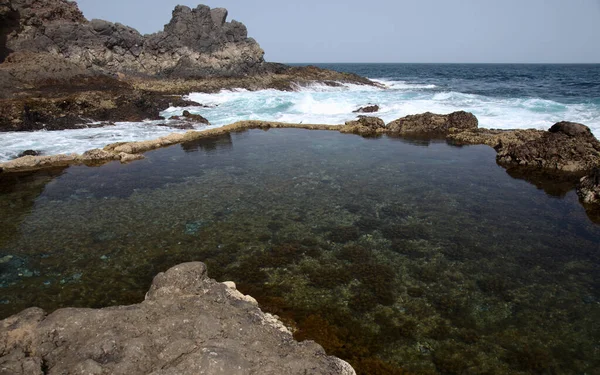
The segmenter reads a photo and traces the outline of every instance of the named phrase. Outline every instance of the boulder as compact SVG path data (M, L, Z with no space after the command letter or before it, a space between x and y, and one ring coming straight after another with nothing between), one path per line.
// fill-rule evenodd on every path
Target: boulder
M202 116L198 114L193 114L188 111L189 110L184 110L182 116L187 120L208 125L210 125L210 123L207 119Z
M358 120L350 121L346 122L344 126L340 128L340 132L345 133L349 133L358 134L364 136L369 136L383 133L386 131L385 124L383 120L377 117L365 116L359 116Z
M312 341L296 342L287 328L275 316L260 311L254 300L236 291L232 285L224 285L208 278L204 263L194 262L176 266L156 276L144 301L138 304L100 309L64 308L47 315L42 309L30 308L0 322L0 373L16 375L45 374L108 374L121 375L154 374L158 375L177 374L183 375L202 374L212 375L221 374L327 374L354 375L354 371L347 363L337 358L328 356L320 346Z
M353 111L353 113L371 113L378 112L380 108L378 105L366 105L368 106L361 107L356 110Z
M19 158L25 156L39 156L41 155L41 151L31 150L26 150L22 152L16 157Z
M569 122L558 122L539 137L523 143L502 145L498 149L497 160L499 164L524 166L575 173L585 173L600 165L600 142L596 139L587 126L581 124Z
M469 130L474 130L478 128L478 119L471 113L463 111L459 111L444 115L436 114L428 112L421 114L407 116L391 122L386 126L390 133L400 134L429 135L437 136Z

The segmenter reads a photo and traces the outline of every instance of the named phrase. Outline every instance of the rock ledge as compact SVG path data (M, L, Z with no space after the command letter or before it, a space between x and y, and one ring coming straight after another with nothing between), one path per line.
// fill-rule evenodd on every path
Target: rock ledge
M39 308L30 308L0 322L0 375L83 374L100 375L104 374L125 375L148 374L156 375L215 374L336 374L351 375L356 374L351 366L338 358L327 356L322 347L312 341L296 342L289 331L272 315L263 313L250 299L233 289L232 283L225 285L208 278L204 263L194 262L176 266L156 276L144 301L139 304L98 309L61 309L49 315Z

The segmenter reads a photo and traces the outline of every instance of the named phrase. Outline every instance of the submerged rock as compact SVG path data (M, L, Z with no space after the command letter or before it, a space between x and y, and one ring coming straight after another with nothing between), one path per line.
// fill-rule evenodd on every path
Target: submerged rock
M197 262L178 265L156 276L144 301L140 304L99 309L60 309L49 315L39 308L27 309L0 322L0 373L17 375L73 373L126 375L147 374L294 374L356 374L350 365L338 358L327 356L322 347L312 341L296 342L288 330L272 315L263 313L256 305L254 300L239 293L231 283L224 285L208 278L205 264Z
M581 124L563 121L555 124L547 132L543 132L541 136L519 144L515 143L499 145L497 159L498 163L505 165L515 165L540 168L574 173L588 171L600 165L600 142L596 139L587 126Z
M577 187L577 191L578 195L583 202L583 203L592 205L598 205L600 210L600 167L596 167L588 176L582 177Z
M446 115L436 114L429 112L421 114L407 116L391 122L386 126L390 133L401 134L416 134L445 135L451 133L455 133L467 130L478 129L478 119L471 113L463 111L459 111Z
M361 107L356 110L353 111L353 113L371 113L378 112L380 108L378 105L366 105L368 106Z

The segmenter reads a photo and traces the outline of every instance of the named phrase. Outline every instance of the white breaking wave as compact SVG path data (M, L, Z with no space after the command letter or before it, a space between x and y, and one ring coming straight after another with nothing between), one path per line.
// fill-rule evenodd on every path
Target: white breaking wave
M407 115L426 112L445 113L461 110L472 112L478 117L480 127L504 129L525 128L546 129L556 122L565 120L583 123L590 127L595 135L600 139L600 107L592 104L565 104L538 98L498 98L457 92L441 91L434 85L408 83L404 81L376 80L380 84L385 85L387 89L375 87L347 84L336 86L317 84L296 87L296 91L288 92L273 90L248 91L243 89L222 91L214 94L192 93L187 98L210 107L169 108L162 113L165 118L180 114L186 109L205 117L216 127L243 120L259 120L306 123L340 124L356 118L355 109L370 104L378 104L381 110L375 115L382 118L386 123ZM5 133L0 133L0 162L11 159L26 149L41 150L44 154L79 153L115 142L153 139L170 133L186 131L157 125L164 122L153 121L140 123L120 123L109 127L77 130Z

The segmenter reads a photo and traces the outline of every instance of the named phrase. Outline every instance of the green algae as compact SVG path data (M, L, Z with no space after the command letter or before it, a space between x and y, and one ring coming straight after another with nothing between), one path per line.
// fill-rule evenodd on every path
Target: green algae
M521 180L514 180L494 163L493 150L481 146L457 148L434 142L423 148L392 138L369 139L329 132L289 129L238 133L147 153L147 159L128 165L112 163L99 168L71 167L49 178L34 173L13 182L0 177L2 221L0 234L0 274L3 317L35 304L49 310L65 306L103 306L140 302L154 274L182 262L198 260L208 263L210 277L237 282L239 289L258 298L262 308L276 314L293 328L297 339L316 339L329 353L349 360L361 374L468 374L591 373L600 367L597 342L600 335L599 254L600 228L588 220L573 191L557 199Z

